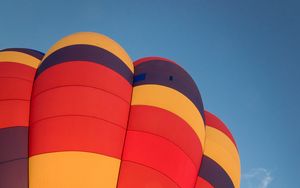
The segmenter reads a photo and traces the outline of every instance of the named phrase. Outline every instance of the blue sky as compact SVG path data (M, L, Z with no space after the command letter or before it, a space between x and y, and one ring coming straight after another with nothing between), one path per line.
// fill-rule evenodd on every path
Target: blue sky
M1 0L0 13L1 20L0 27L0 48L17 47L26 47L45 51L58 40L64 36L80 31L94 31L106 34L120 43L134 60L146 56L160 56L172 59L181 65L190 73L197 83L202 95L206 109L216 114L226 123L233 133L238 144L242 163L242 188L293 188L299 186L300 182L300 122L299 118L300 92L299 84L300 80L300 2L296 0L243 0L192 0L188 1L164 0L109 1L95 0L65 2L61 1L15 0Z

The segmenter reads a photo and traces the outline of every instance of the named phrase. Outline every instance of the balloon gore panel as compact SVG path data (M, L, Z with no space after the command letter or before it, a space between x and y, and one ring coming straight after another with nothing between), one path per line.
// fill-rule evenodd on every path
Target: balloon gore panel
M150 188L165 187L194 187L200 165L202 153L202 147L204 143L204 122L202 114L201 116L202 103L199 93L193 82L183 69L172 62L165 61L149 59L138 60L135 68L134 85L127 133L124 148L118 185L119 188L136 187L146 187ZM188 92L193 92L197 94L193 99ZM136 180L135 175L138 175L144 181Z
M121 47L112 40L102 35L93 33L79 33L64 38L52 47L46 55L36 74L31 105L29 151L29 175L30 188L51 188L55 187L72 188L86 187L93 188L100 187L111 188L116 187L127 125L132 89L132 78L133 74L130 69L129 58L126 62L122 61L126 55Z
M196 186L201 186L207 182L216 188L239 188L240 184L240 161L238 151L234 140L229 130L223 122L218 118L214 115L206 111L205 110L206 126L206 139L204 149L204 154L202 159L202 163L200 168L199 175Z
M8 49L0 50L0 187L15 188L28 188L28 130L29 120L30 102L33 82L36 69L40 62L43 54L35 50L20 48L12 48Z

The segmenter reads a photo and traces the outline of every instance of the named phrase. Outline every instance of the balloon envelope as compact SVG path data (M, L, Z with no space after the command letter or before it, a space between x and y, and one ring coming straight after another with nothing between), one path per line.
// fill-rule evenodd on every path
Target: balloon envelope
M235 141L224 123L211 113L205 111L199 90L190 75L180 66L169 59L158 57L146 57L133 62L126 52L118 43L103 35L91 32L82 32L65 37L52 46L45 55L35 50L17 48L0 50L0 187L23 188L97 188L101 187L110 188L206 188L226 188L239 187L240 173L240 161Z

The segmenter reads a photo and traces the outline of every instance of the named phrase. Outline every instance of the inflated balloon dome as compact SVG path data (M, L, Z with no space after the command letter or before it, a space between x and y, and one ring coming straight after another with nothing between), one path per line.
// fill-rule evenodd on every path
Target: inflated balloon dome
M65 37L52 46L46 54L31 49L17 48L0 50L0 188L145 188L240 188L240 161L237 147L232 135L224 123L214 115L204 110L203 104L199 90L191 77L181 66L170 60L158 57L146 57L133 62L126 52L118 43L103 35L90 32L82 32Z

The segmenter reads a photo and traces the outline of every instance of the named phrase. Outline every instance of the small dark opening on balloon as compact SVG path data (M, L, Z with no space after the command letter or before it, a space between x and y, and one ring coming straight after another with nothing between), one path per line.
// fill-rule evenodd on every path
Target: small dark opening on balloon
M172 81L173 81L173 76L169 76L169 80Z
M141 73L143 74L135 75L133 78L133 83L134 83L145 80L146 74L145 73Z

